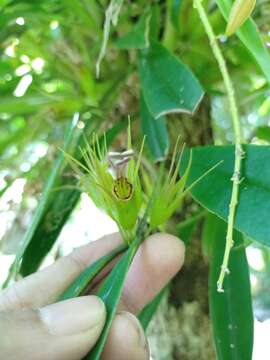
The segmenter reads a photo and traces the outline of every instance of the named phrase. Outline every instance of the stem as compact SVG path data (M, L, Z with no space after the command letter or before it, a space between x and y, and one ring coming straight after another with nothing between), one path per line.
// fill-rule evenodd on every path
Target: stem
M194 0L194 5L198 12L203 25L209 39L211 48L216 59L222 75L227 93L231 115L235 139L235 153L234 172L232 178L232 192L229 206L228 223L227 229L225 250L220 273L217 283L217 292L224 292L223 285L225 275L229 273L228 265L229 261L230 251L233 246L233 231L236 209L238 201L239 187L241 171L241 161L244 156L244 152L241 145L241 129L235 95L234 88L227 69L226 63L218 44L214 33L203 6L201 5L202 0Z

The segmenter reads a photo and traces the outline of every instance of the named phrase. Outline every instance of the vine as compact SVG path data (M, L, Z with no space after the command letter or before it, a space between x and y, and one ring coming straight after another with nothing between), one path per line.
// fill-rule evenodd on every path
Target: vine
M223 286L224 278L229 272L228 264L229 262L230 251L233 246L233 231L235 216L238 200L240 179L241 175L241 161L245 154L242 148L241 141L241 128L237 106L235 97L235 93L233 85L229 75L225 60L220 49L215 35L206 13L202 4L202 0L194 0L193 4L197 10L207 35L214 55L216 59L223 78L228 97L235 139L235 153L234 172L231 179L233 183L231 197L229 207L228 222L225 249L219 277L217 283L217 292L224 292Z

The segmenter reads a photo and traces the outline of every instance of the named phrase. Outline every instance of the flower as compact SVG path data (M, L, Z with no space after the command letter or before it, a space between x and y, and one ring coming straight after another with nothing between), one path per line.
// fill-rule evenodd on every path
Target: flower
M99 141L97 135L93 135L93 140L91 144L86 140L84 149L80 149L82 157L82 163L66 153L67 159L74 170L79 177L80 184L80 188L88 194L98 208L102 209L106 213L116 222L125 241L129 243L132 239L136 229L137 220L143 203L143 198L139 174L139 170L144 142L142 144L137 162L135 162L134 153L132 149L130 127L128 128L128 141L127 150L123 152L112 152L108 153L105 136L102 147Z

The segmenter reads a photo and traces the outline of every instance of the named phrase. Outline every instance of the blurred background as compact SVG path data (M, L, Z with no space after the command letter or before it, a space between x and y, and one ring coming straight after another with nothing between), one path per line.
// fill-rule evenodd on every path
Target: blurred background
M100 133L106 132L113 148L120 148L125 142L125 132L128 114L132 119L132 132L136 147L141 141L143 135L139 115L139 90L135 51L120 51L115 44L115 39L130 30L136 23L145 6L145 1L126 1L121 11L117 27L112 29L110 42L101 69L101 77L97 80L95 74L95 66L102 40L102 26L107 2L87 0L22 1L0 0L0 221L0 283L4 284L21 242L31 223L42 193L65 144L66 132L72 119L76 118L76 126L70 146L75 151L81 139L81 133L96 130ZM190 0L185 0L179 14L179 29L174 31L174 41L167 35L168 27L168 1L152 1L151 6L159 12L159 36L164 39L164 44L180 57L183 62L188 64L201 82L207 93L195 116L179 114L170 116L167 120L167 129L172 145L179 133L187 145L219 144L230 143L233 138L227 103L220 74L199 21ZM181 359L214 359L211 342L207 296L208 263L201 254L200 245L202 227L200 216L195 225L183 234L193 246L192 251L188 252L186 265L183 271L173 282L171 293L165 299L149 330L154 359L170 359L182 355ZM58 257L67 254L75 247L117 230L116 225L96 208L86 194L75 189L71 191L67 189L59 200L58 206L47 211L41 244L48 240L50 250L40 266L45 267ZM246 141L251 143L270 144L270 89L265 79L247 51L235 37L229 39L220 35L220 43L234 82ZM254 360L270 359L268 339L270 330L270 253L268 249L253 243L247 250L250 271L255 319L255 337ZM257 5L253 16L261 31L265 44L270 48L270 2L260 0ZM179 223L188 219L189 215L201 211L189 198L169 226L175 232ZM205 1L215 32L222 35L225 24L213 1ZM63 162L61 184L64 190L65 179L71 179L73 175ZM23 276L32 271L26 262L23 268ZM183 291L189 283L189 291Z

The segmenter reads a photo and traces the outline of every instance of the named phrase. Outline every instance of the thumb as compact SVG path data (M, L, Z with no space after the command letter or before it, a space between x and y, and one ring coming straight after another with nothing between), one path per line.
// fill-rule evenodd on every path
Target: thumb
M96 296L85 296L64 301L50 305L40 309L28 309L16 311L0 312L0 331L1 335L0 340L1 358L6 359L13 360L73 360L82 359L93 346L97 340L102 330L105 320L105 307L102 301Z

